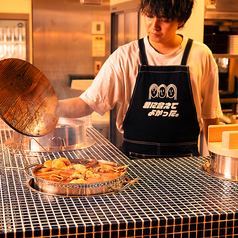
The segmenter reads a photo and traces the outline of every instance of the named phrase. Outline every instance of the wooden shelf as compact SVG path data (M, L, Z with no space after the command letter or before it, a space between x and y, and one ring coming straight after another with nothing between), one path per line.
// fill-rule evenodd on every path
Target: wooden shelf
M213 54L214 58L238 58L238 55L234 54Z

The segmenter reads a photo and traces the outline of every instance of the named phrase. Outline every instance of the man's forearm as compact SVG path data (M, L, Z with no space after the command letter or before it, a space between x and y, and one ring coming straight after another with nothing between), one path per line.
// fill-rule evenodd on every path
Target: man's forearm
M74 97L76 98L72 98L61 100L59 100L59 102L58 115L61 117L74 118L78 118L89 115L93 112L93 109L79 97Z

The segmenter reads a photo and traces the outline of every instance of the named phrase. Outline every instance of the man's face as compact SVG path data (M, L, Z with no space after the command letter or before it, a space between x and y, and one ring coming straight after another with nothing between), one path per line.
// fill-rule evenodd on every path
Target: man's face
M145 21L148 37L149 35L149 40L152 45L155 44L159 43L164 44L168 43L172 40L173 40L176 35L176 32L179 26L183 25L182 24L175 20L173 21L164 17L159 18L155 16L151 16L148 14L149 15L145 15Z

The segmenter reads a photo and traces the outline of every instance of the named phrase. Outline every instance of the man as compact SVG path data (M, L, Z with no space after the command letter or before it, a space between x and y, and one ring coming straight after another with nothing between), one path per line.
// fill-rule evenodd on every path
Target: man
M222 113L219 100L218 87L218 69L211 52L205 45L194 41L176 33L177 29L182 28L191 15L194 0L141 0L140 10L144 16L148 35L138 41L134 41L119 48L109 57L96 77L92 85L80 97L60 101L59 108L59 116L70 117L80 117L88 115L95 111L102 115L113 108L116 103L120 104L117 120L117 127L120 132L124 133L123 152L131 158L149 158L169 156L176 156L199 155L197 146L199 134L203 127L207 137L207 127L211 124L218 124Z

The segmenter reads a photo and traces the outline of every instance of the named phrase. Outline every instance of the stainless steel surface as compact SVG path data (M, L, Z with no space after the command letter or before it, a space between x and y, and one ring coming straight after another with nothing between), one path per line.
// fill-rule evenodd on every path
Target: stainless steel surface
M138 10L139 4L139 0L132 0L128 1L123 1L125 2L119 1L113 1L116 2L121 2L119 3L113 4L111 3L110 7L110 11L113 13L121 12L130 11L133 9L134 10Z
M220 19L237 20L238 18L238 4L237 0L214 0L210 1L205 1L205 19Z
M205 161L205 162L203 165L203 169L208 173L216 177L234 181L238 181L238 158L235 158L217 154L213 153L211 153L211 157Z
M103 0L101 5L93 5L81 4L79 0L50 0L32 0L33 12L33 62L48 78L52 84L56 92L59 99L71 97L79 95L79 91L69 89L69 75L95 75L94 68L94 61L101 61L103 64L110 54L110 17L109 0ZM94 34L92 31L92 22L103 22L105 25L105 32L101 35L105 36L105 57L92 57L92 41Z
M134 1L129 2L131 3L124 3L116 5L113 5L112 12L112 30L111 34L112 48L111 50L112 52L122 45L130 42L139 38L139 19L138 6L138 2ZM117 115L120 105L116 103L116 105L110 112L110 141L119 148L122 148L123 136L117 129L116 126L116 121Z

